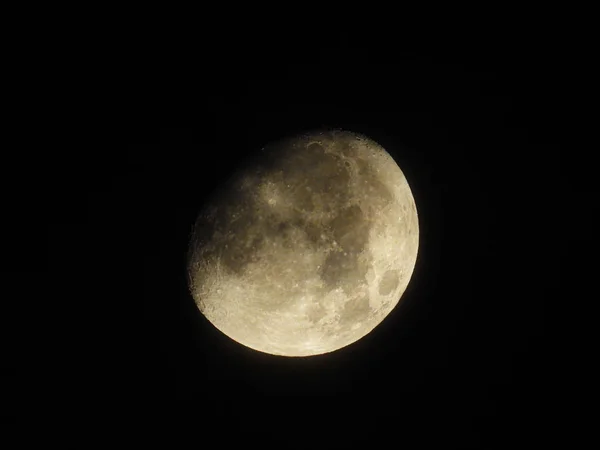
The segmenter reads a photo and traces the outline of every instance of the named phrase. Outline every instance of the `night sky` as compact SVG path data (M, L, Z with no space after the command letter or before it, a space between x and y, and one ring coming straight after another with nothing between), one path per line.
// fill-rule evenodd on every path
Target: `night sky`
M566 194L555 188L566 152L561 133L567 89L561 84L568 51L560 48L561 37L540 43L536 33L517 37L491 33L486 39L450 39L442 33L431 40L405 40L390 30L374 28L367 33L344 32L296 37L294 29L209 39L207 32L195 41L183 29L178 45L157 38L149 42L134 39L101 66L93 99L106 97L78 143L79 153L68 156L77 168L57 188L64 202L49 223L51 263L49 274L68 274L70 291L75 292L80 306L63 310L64 326L57 330L61 341L52 366L55 374L48 411L68 436L82 442L183 443L194 448L228 448L241 445L281 448L482 448L511 448L518 442L533 446L553 440L547 431L555 419L551 388L547 311L563 263L554 244L558 229L548 219ZM308 358L275 357L245 348L220 333L199 313L187 289L185 267L189 232L200 207L215 187L263 145L283 136L324 127L339 128L366 134L387 149L405 173L414 194L420 221L420 247L415 272L399 306L367 337L334 353Z

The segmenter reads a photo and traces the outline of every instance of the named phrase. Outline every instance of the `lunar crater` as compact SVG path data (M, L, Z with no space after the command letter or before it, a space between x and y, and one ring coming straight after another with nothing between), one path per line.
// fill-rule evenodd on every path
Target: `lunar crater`
M385 296L389 294L394 291L397 287L399 283L398 271L392 270L387 270L384 274L379 283L379 294Z

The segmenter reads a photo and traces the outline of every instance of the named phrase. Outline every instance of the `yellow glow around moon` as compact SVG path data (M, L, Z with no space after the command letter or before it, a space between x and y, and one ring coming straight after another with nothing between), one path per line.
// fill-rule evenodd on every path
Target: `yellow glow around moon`
M308 356L334 351L359 340L376 327L397 305L409 282L416 262L419 232L416 205L405 176L391 156L379 145L366 137L345 131L329 131L300 136L266 146L258 159L219 193L199 216L190 245L189 277L191 294L203 315L219 330L239 343L258 351L285 356Z

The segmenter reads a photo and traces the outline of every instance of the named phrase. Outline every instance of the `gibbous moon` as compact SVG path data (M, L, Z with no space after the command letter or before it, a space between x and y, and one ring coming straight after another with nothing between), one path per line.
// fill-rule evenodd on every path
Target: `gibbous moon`
M345 131L323 131L294 137L268 145L213 196L198 218L190 241L188 271L190 291L200 311L217 329L244 346L270 354L288 356L310 356L334 351L357 341L373 330L398 304L409 283L417 257L419 229L415 202L404 174L390 155L379 145L368 137Z

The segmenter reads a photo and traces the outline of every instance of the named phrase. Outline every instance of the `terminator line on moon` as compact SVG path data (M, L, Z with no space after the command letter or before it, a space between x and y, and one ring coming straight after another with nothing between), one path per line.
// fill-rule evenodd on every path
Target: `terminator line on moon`
M367 137L346 131L321 131L294 137L266 146L250 164L238 172L209 202L197 219L190 242L188 268L190 291L200 311L219 330L240 344L265 353L287 356L310 356L334 351L357 341L373 330L397 305L409 282L417 257L419 228L415 202L404 174L390 155L379 145Z

